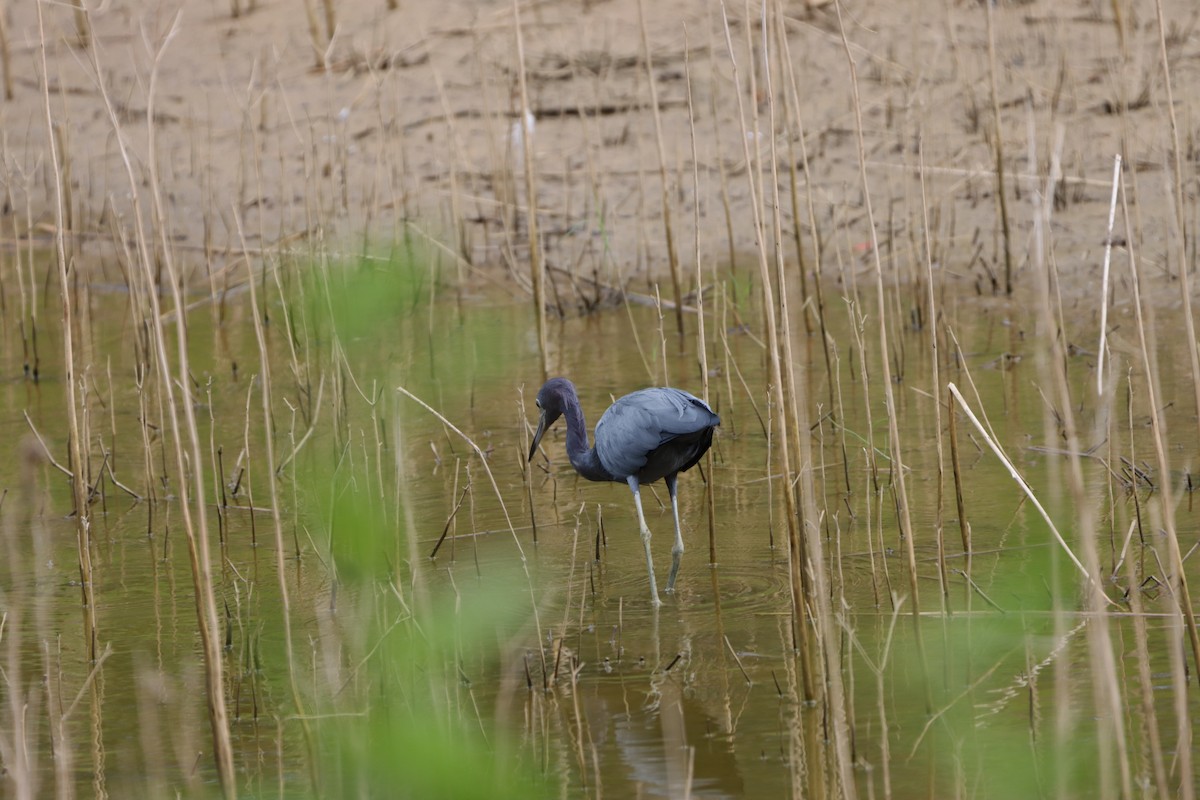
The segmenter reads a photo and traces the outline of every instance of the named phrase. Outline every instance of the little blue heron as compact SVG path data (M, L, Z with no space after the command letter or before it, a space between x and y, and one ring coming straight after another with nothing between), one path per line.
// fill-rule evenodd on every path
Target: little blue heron
M594 445L589 448L585 420L575 387L567 378L549 379L538 392L536 402L541 414L528 457L531 461L546 430L561 416L566 416L567 432L566 447L570 463L581 476L592 481L626 482L633 493L646 559L653 603L660 606L650 547L651 534L644 517L640 496L640 486L664 478L671 499L675 530L672 564L665 590L672 593L684 548L677 501L677 474L695 465L711 445L714 428L720 424L720 418L702 400L682 390L671 388L653 388L637 391L617 399L601 417L595 428Z

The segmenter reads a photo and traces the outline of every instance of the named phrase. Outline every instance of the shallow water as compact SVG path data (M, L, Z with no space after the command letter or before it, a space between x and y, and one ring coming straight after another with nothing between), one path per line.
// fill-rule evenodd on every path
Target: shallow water
M539 361L528 304L421 283L384 324L339 327L345 362L329 357L330 327L302 302L288 307L295 336L289 344L280 303L268 306L276 463L291 452L315 417L314 434L278 478L293 632L304 694L330 718L372 692L367 668L379 658L353 619L390 615L387 585L395 585L428 626L455 630L445 708L508 747L515 764L546 780L554 797L820 796L831 788L824 707L803 703L791 629L786 517L764 427L771 427L755 293L742 289L739 328L727 306L709 318L711 402L722 418L711 476L694 469L679 480L686 551L677 591L653 611L629 490L577 479L565 458L561 421L527 474L523 463ZM863 327L870 387L864 389L849 307L832 285L827 290L836 411L819 336L795 335L798 369L809 390L820 524L843 656L859 792L938 797L960 785L985 796L1011 796L1051 781L1044 768L1062 708L1077 748L1066 771L1072 778L1094 768L1095 713L1077 577L1007 473L960 417L963 474L974 549L969 589L948 465L943 523L949 580L944 617L937 563L937 461L927 333L902 329L892 337L896 399L918 563L924 670L916 649L904 545L898 534L875 327ZM28 710L33 771L43 792L55 784L50 725L63 715L70 769L83 795L215 789L191 576L176 493L180 488L155 391L146 389L147 463L126 296L94 294L83 342L94 475L106 449L116 478L157 501L135 501L106 479L93 512L92 551L100 644L111 651L88 682L69 485L55 468L25 456L4 461L6 669ZM253 326L244 300L189 316L193 384L201 428L229 707L240 783L254 795L307 791L312 764L287 686ZM963 355L954 359L943 340L943 380L973 382L1001 442L1072 544L1078 515L1066 489L1066 460L1039 447L1059 448L1038 385L1035 324L1019 303L965 297L944 308ZM575 380L591 426L614 395L665 382L700 392L693 336L681 343L653 308L630 306L551 323L553 369ZM39 333L40 381L12 379L0 386L4 430L16 453L32 453L24 409L58 461L67 463L60 333L45 323ZM1105 499L1104 466L1085 461L1090 489L1103 507L1101 562L1110 571L1135 509L1127 492ZM1158 721L1168 754L1175 739L1165 619L1148 619ZM1188 381L1163 368L1163 394L1180 470L1194 451ZM1114 616L1112 628L1132 740L1144 737L1130 620ZM667 494L661 484L643 492L660 581L669 565L672 530ZM367 540L365 561L353 560L357 520L331 510L324 494L378 506L386 537ZM1122 420L1111 453L1153 463L1142 404L1135 404L1133 428ZM468 443L394 388L400 385L430 404L485 451L504 509ZM1094 360L1081 353L1068 360L1074 390L1085 398ZM1197 540L1190 498L1183 496L1179 531L1184 552ZM716 563L709 564L705 479L714 490ZM1179 337L1161 336L1160 364L1186 363ZM19 374L21 340L10 330L3 343L10 376ZM1146 576L1163 574L1135 534L1132 552ZM881 491L874 491L866 441L878 448ZM322 743L326 774L350 769ZM1166 591L1145 598L1151 612L1170 608ZM1145 753L1130 744L1139 779L1146 777ZM231 496L240 453L249 475ZM476 617L492 620L483 635L467 636ZM228 497L218 499L217 451ZM1090 337L1090 317L1068 327ZM1124 574L1106 590L1120 601ZM1123 386L1114 413L1127 420Z

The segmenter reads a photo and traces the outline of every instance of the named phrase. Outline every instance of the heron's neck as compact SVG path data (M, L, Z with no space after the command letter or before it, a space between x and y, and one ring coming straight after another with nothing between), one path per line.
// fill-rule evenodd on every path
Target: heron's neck
M595 449L589 446L585 418L577 401L568 405L564 412L567 426L566 449L571 464L580 475L589 480L598 481L607 481L613 478L601 465Z

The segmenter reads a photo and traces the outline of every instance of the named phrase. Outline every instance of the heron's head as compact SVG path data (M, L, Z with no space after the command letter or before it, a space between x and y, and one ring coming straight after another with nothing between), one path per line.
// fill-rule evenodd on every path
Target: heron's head
M573 384L565 378L552 378L545 383L539 391L535 402L540 411L540 418L532 442L528 457L531 461L546 430L562 415L567 404L577 397Z

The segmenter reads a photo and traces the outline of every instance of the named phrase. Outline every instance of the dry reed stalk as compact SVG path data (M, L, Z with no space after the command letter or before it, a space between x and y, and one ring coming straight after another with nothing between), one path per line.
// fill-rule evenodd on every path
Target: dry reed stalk
M659 335L659 345L663 371L659 384L666 386L671 386L668 358L668 350L666 342L663 312L662 304L658 286L659 285L655 284L655 308L657 316L657 331Z
M336 20L335 4L334 0L322 0L322 4L324 15L324 21L326 37L327 42L332 43L336 30L337 25Z
M182 402L176 399L158 293L151 288L147 292L153 312L152 317L153 344L159 372L159 384L169 410L177 469L182 490L186 485L190 461L195 518L191 503L186 498L180 503L191 564L199 634L203 653L208 709L216 766L223 793L228 798L236 797L237 790L224 694L222 660L218 636L219 627L209 554L207 513L200 447L190 386L186 329L181 322L177 330L178 384L185 396ZM136 178L120 120L108 94L96 47L89 49L94 77L113 130L116 146L128 179L133 212L138 260L147 287L154 286L153 259L141 209L140 181ZM157 220L166 220L158 178L154 105L158 71L167 46L179 31L178 13L152 56L152 63L147 91L147 162L149 166L149 186ZM169 233L164 225L159 226L162 263L168 279L175 308L182 311L183 300L169 242ZM181 407L185 419L181 425L179 415Z
M728 282L722 282L717 298L719 313L719 322L717 329L724 358L724 366L722 370L725 377L725 385L727 401L726 407L729 411L729 433L732 437L737 435L736 418L736 406L733 390L733 374L737 368L736 362L731 351L728 340L729 322L727 313L729 308L728 291ZM766 431L760 415L755 405L754 410L761 427Z
M469 500L469 511L470 527L473 532L479 530L476 521L475 493L470 463L468 462L464 467L466 478L466 485L464 490ZM482 576L479 558L479 536L472 536L471 541L474 564L477 578L481 578Z
M312 0L304 0L304 7L307 26L315 60L315 68L319 71L324 71L326 67L326 49L328 42L323 41L318 16Z
M17 512L5 513L0 523L0 541L3 545L4 564L3 583L0 588L0 642L3 646L4 707L6 711L0 731L0 762L3 766L4 788L20 800L32 800L38 793L36 727L30 722L37 719L39 707L38 690L35 680L25 684L23 651L27 648L26 612L30 599L29 584L24 578L29 567L39 570L37 564L27 565L18 546L20 535L17 522ZM61 728L56 717L61 706L57 704L48 642L43 640L46 703L49 717L50 740L55 756L55 765L59 765L59 747L66 747L61 759L70 764L70 750L60 738ZM38 459L26 447L20 462L23 502L31 503ZM60 795L69 793L67 777L71 774L56 772ZM41 635L42 630L36 619L32 626L35 635Z
M810 551L812 540L819 539L818 513L816 509L810 446L807 381L798 383L793 352L788 283L784 256L776 129L777 124L770 31L781 28L782 9L764 0L762 7L762 66L768 110L772 238L774 252L775 278L779 289L778 304L785 395L783 410L786 420L785 434L790 435L792 450L797 456L799 468L796 482L790 473L785 475L787 492L800 491L796 524L799 530L789 537L789 547L793 548L792 561L799 567L790 575L795 583L797 572L800 579L798 589L809 605L815 593L811 578ZM775 13L769 13L768 8L774 8Z
M517 117L517 129L520 133L525 177L528 234L530 254L530 270L541 366L541 378L543 382L550 377L547 341L545 301L545 270L540 249L537 202L534 162L532 113L530 109L527 86L523 37L520 16L519 0L513 0L512 8L517 60L520 106Z
M928 318L926 322L929 331L931 371L930 383L934 412L935 441L937 460L937 473L935 530L942 608L944 613L948 611L948 597L949 589L947 573L944 528L945 492L945 460L943 442L941 386L938 339L938 315L934 282L932 249L928 199L924 170L923 134L918 132L919 181L920 185L925 269L925 279L927 287Z
M828 378L832 387L833 378L825 316L825 308L820 277L822 250L820 231L817 224L811 181L810 165L805 135L805 127L795 70L785 25L781 25L779 34L780 48L787 78L787 87L784 93L790 119L795 125L795 137L799 142L801 171L805 178L806 210L805 218L811 230L813 258L813 281L815 309L822 338L822 344ZM801 215L796 198L797 191L795 169L796 159L793 154L792 136L788 136L791 171L793 218L798 259L801 275L802 302L805 306L806 331L812 332L808 309L809 297L807 286L807 272L801 237ZM831 387L830 392L831 410L834 406Z
M1105 250L1102 273L1100 315L1100 335L1097 356L1097 395L1103 395L1105 382L1104 377L1104 366L1107 347L1107 320L1109 300L1109 283L1114 224L1116 214L1122 157L1119 153L1114 156L1114 163L1110 206L1105 244Z
M451 216L451 227L456 238L455 250L462 257L454 259L457 270L456 281L459 287L464 286L463 264L465 259L469 258L469 249L463 225L465 219L461 206L459 179L459 162L463 149L457 127L453 122L454 116L450 108L440 71L433 69L433 76L445 117L450 147L447 156L449 168Z
M527 559L512 522L501 492L489 465L487 457L475 441L448 420L445 416L402 386L396 390L415 402L440 421L448 430L453 432L471 448L478 458L488 478L505 518L506 524L517 548L530 593L531 603L537 634L537 641L544 642L536 598ZM545 662L543 649L539 645L539 653L542 657L543 674L545 675Z
M519 283L519 276L515 268L513 250L513 241L517 203L515 184L512 166L511 151L515 144L498 123L500 115L493 106L493 100L482 59L475 59L476 73L475 78L481 90L488 156L490 165L491 190L497 206L503 243L499 248L503 263L511 278ZM473 31L476 51L482 51L482 43L478 37L478 31ZM499 147L499 142L506 142L503 155ZM491 226L485 228L485 235L491 236ZM483 245L491 250L490 237Z
M896 604L891 615L887 633L877 662L870 657L859 638L844 620L838 620L852 645L858 652L875 678L876 708L880 730L878 736L880 744L880 760L883 777L883 798L892 798L891 772L890 768L892 760L890 751L889 730L886 699L889 695L885 681L895 631L903 601Z
M64 175L61 168L56 124L51 111L48 69L42 5L39 1L37 6L40 43L39 49L43 86L43 98L55 192L55 248L61 299L66 396L69 436L68 446L70 456L71 480L75 517L77 553L84 621L84 636L89 660L96 662L98 639L91 558L91 517L86 489L87 481L84 471L82 430L80 423L80 404L77 394L77 366L74 353L75 325L65 237Z
M754 230L759 233L757 251L766 331L769 390L774 409L786 408L780 355L781 351L775 313L775 297L764 237L765 228L758 201L751 202ZM749 144L752 136L757 143L757 130L752 132L747 126L738 68L725 6L722 0L722 13L724 21L727 50L732 66L739 112L744 158L749 167L746 172L751 198L761 197L755 164L762 163L752 158ZM792 572L792 605L794 644L805 654L809 653L805 599L800 591L799 564L793 561L794 550L789 547L789 565ZM784 431L778 446L786 491L784 492L790 538L796 538L795 525L798 518L794 494L791 490L793 471L789 436ZM804 671L805 700L813 700L816 696L815 677L807 667ZM745 18L750 19L747 0ZM771 448L771 437L767 445Z
M1142 717L1142 725L1148 742L1157 796L1164 798L1171 796L1168 781L1154 695L1155 681L1151 670L1146 621L1142 603L1142 589L1139 583L1140 579L1135 564L1130 559L1125 566L1131 615L1133 623L1134 639Z
M1095 580L1070 548L1031 488L996 441L972 411L956 385L952 382L947 382L948 390L954 401L975 427L985 442L1009 472L1010 476L1026 495L1040 514L1063 551L1088 582Z
M928 674L920 623L919 589L915 550L915 535L910 516L904 464L902 458L890 360L888 354L887 317L885 310L885 294L883 282L883 269L869 183L866 171L866 154L863 129L862 109L856 63L844 27L841 0L834 0L844 51L848 61L853 102L860 179L871 242L876 289L880 355L885 403L888 418L889 448L897 510L908 568L909 588L913 604L912 616L914 640L923 672ZM926 709L930 709L932 702L930 683L926 682Z
M954 478L956 507L965 560L964 574L969 580L971 575L972 550L971 541L971 531L966 512L964 499L957 429L957 417L952 393L948 388L946 392L946 399L948 422L948 436L950 444L950 451L952 473ZM970 598L970 592L968 587L966 596Z
M455 458L454 481L451 497L457 495L458 499L451 511L443 528L442 532L429 555L430 560L435 558L446 538L450 537L451 545L450 562L456 561L457 515L467 496L466 488L459 495L459 478L461 471L461 459Z
M738 270L734 225L730 199L728 170L723 153L721 133L721 117L718 113L718 102L719 88L722 82L718 77L715 54L718 50L713 41L712 29L716 26L710 25L709 30L710 81L709 104L710 117L713 129L714 152L718 167L720 194L726 230L726 239L728 251L728 268L735 280Z
M1190 273L1193 265L1189 263L1187 229L1188 212L1185 203L1183 185L1185 180L1182 172L1184 163L1190 163L1190 158L1181 147L1166 40L1167 35L1162 0L1155 0L1159 47L1171 136L1171 148L1168 162L1172 169L1174 197L1174 229L1178 240L1175 255L1176 272L1180 293L1193 386L1197 431L1200 432L1200 346L1197 342L1190 287ZM1196 670L1200 674L1200 662Z
M92 33L89 13L85 4L85 0L74 0L71 4L74 9L74 17L76 28L76 38L78 46L86 50L89 47L92 39Z
M63 719L62 680L61 637L58 637L58 652L52 656L49 638L42 640L42 661L45 677L46 706L49 713L47 723L50 741L54 754L54 773L56 785L56 798L72 798L74 794L74 777L73 772L75 764L73 745ZM6 764L16 760L6 759Z
M1046 242L1053 206L1043 198L1054 198L1064 129L1059 126L1045 191L1039 193L1036 186L1030 194L1034 212L1034 239L1033 262L1036 274L1047 282L1038 292L1040 325L1039 340L1047 343L1049 348L1039 348L1038 366L1044 382L1050 383L1061 410L1061 425L1068 453L1068 483L1075 510L1085 564L1092 575L1099 575L1101 570L1097 541L1096 510L1087 493L1080 454L1079 437L1066 369L1066 353L1061 333L1063 329L1061 296L1054 291L1054 271L1047 261ZM1086 592L1088 607L1094 616L1088 628L1089 655L1093 701L1100 717L1097 745L1101 794L1112 795L1112 773L1114 757L1120 774L1121 797L1132 797L1132 781L1124 724L1124 703L1119 683L1108 616L1104 613L1108 599L1098 581L1089 581ZM1036 169L1032 115L1030 115L1030 169ZM1101 419L1109 415L1104 402L1096 415ZM1056 626L1065 622L1065 617L1055 614ZM1051 306L1052 297L1057 301L1057 309Z
M694 240L693 244L695 265L697 321L696 343L701 383L701 399L710 404L709 366L707 349L702 265L700 203L699 160L695 128L695 112L693 103L690 46L686 24L684 30L685 53L684 64L690 139L693 168L692 172L694 219ZM710 447L706 453L704 474L705 484L705 496L708 512L709 558L710 566L717 563L716 545L715 498L713 479L714 455ZM715 285L715 273L713 279Z
M275 563L284 631L284 640L291 697L304 734L307 747L311 784L314 792L319 792L320 782L318 752L299 689L295 662L287 571L284 559L285 551L281 513L281 501L278 492L271 396L272 380L269 354L253 274L248 274L248 281L255 337L259 355L261 374L258 383L260 389L265 441L265 453L275 548ZM240 212L235 204L231 210L241 244L244 250L246 245ZM245 260L247 272L252 271L248 252ZM255 514L250 511L252 521ZM247 415L247 429L250 423Z
M1001 124L1000 105L997 83L997 67L993 13L993 4L987 1L984 5L986 11L990 93L993 118L993 127L997 190L997 199L1003 240L1005 271L1005 294L1011 296L1013 288L1012 283L1012 257L1010 237L1010 225L1005 187L1005 168L1002 142L1003 138Z
M12 100L14 96L13 80L11 66L11 57L7 15L4 8L0 5L0 68L3 72L4 100Z
M1195 788L1189 778L1192 774L1192 746L1193 732L1189 708L1187 668L1182 646L1182 635L1185 631L1191 646L1194 667L1200 681L1200 642L1183 560L1176 529L1172 484L1167 456L1166 431L1161 415L1157 374L1151 359L1140 289L1141 279L1133 237L1127 237L1127 254L1132 276L1133 303L1140 350L1146 375L1146 387L1153 443L1161 480L1158 487L1159 505L1168 548L1168 566L1173 579L1163 580L1169 586L1179 612L1171 615L1167 638L1169 650L1177 726L1176 750L1179 767L1181 796L1188 800L1195 796ZM1121 194L1124 217L1127 226L1130 219L1128 201L1122 184Z
M521 465L526 486L526 501L529 507L530 522L533 542L536 544L538 540L538 533L532 483L533 479L532 465L526 455L529 451L530 442L530 432L524 400L524 385L518 388L518 405L522 443L518 458Z
M810 598L796 597L797 579L792 577L793 640L804 647L801 660L802 681L806 700L816 699L816 668L808 659L818 660L823 668L824 699L829 722L825 735L833 740L834 759L822 759L840 787L842 796L851 800L857 796L852 760L847 698L843 682L840 649L834 646L836 636L827 588L821 539L815 527L819 518L816 509L811 460L806 451L809 445L808 435L798 436L802 450L798 455L801 468L796 474L792 471L787 435L783 435L785 491L789 514L789 531L792 536L799 536L795 523L805 526L803 544L808 548L813 594ZM759 202L754 202L752 207L759 246L758 257L768 335L768 365L777 407L785 407L779 344L774 319L774 304ZM742 93L739 89L737 96L743 141L743 152L747 165L752 197L761 198L755 179L757 161L751 160ZM734 71L734 83L739 83L727 12L722 1L722 15L727 48ZM808 637L808 603L812 603L815 636ZM800 545L792 544L789 549L789 568L796 571L795 555ZM795 494L802 504L803 517L797 513ZM750 20L748 0L743 17ZM757 150L758 132L755 114L755 141Z
M670 188L667 174L666 157L660 110L655 77L653 73L652 60L645 17L644 0L638 0L638 7L642 47L651 100L652 114L655 124L656 140L661 186L661 199L663 219L669 267L673 286L678 334L682 337L685 332L679 262L672 229L669 196Z

